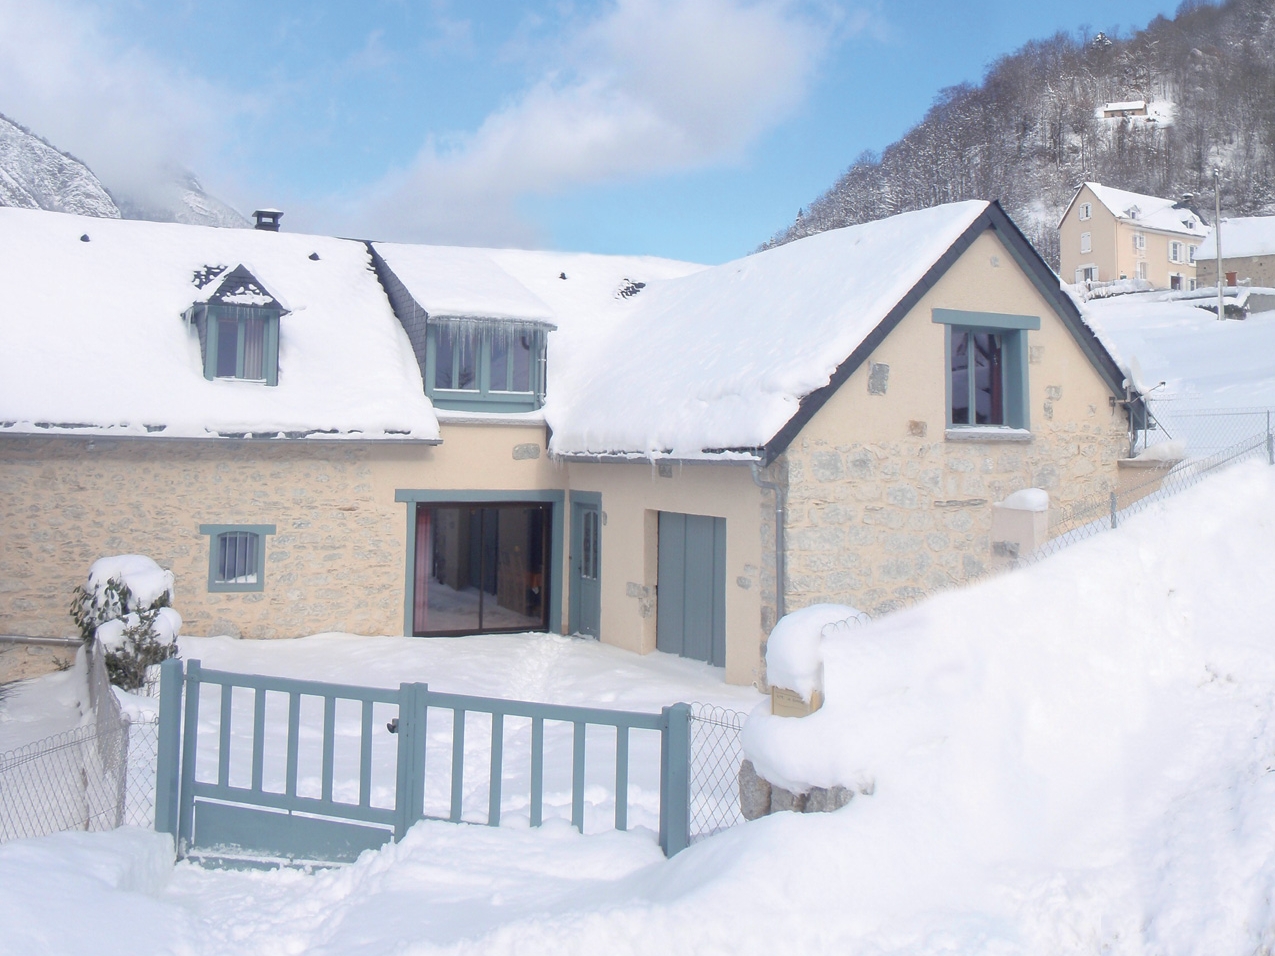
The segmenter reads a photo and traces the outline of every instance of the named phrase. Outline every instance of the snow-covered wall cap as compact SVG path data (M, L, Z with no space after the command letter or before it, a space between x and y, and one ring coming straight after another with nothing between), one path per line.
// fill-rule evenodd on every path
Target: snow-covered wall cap
M0 433L144 436L211 439L234 437L437 441L440 433L407 334L394 316L363 243L298 234L81 217L43 211L0 208L0 390ZM202 292L191 279L202 269L246 263L295 314L280 324L277 386L234 380L206 381L198 333L183 317Z
M1275 255L1275 216L1222 219L1221 230L1222 251L1224 259L1270 255ZM1216 259L1217 250L1214 236L1210 233L1209 237L1203 242L1197 252L1197 259Z
M554 316L550 307L494 261L487 250L475 248L417 245L376 242L373 246L419 306L433 317L504 319L552 325Z
M797 413L802 397L829 383L834 372L988 207L988 202L974 201L940 206L811 236L681 278L650 283L577 364L580 373L544 407L553 434L552 449L556 454L600 454L634 452L692 459L711 449L761 448Z
M1049 510L1049 496L1046 490L1038 488L1030 488L1017 491L1006 497L1003 501L999 502L999 506L1007 509L1032 512L1045 512Z
M1113 188L1098 183L1088 182L1084 184L1113 215L1120 219L1138 224L1148 229L1175 233L1202 239L1209 231L1203 220L1188 208L1178 205L1177 201Z
M866 621L866 615L851 606L835 604L816 604L785 615L772 630L766 645L767 681L770 685L796 691L807 701L811 700L812 693L820 687L823 662L823 641L849 632L852 623L858 625Z

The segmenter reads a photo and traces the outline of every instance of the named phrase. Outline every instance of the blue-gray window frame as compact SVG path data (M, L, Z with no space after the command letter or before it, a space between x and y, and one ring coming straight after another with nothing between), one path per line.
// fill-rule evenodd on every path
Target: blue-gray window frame
M944 325L945 343L945 405L946 427L950 429L999 427L1030 430L1029 352L1027 332L1040 330L1040 316L982 312L935 308L932 313L933 323ZM1001 425L954 424L952 418L952 329L981 333L993 333L1001 336L1004 380L1005 423Z
M476 504L493 503L516 504L551 504L549 572L549 611L548 632L561 633L564 551L564 518L566 492L558 490L501 491L396 489L394 501L406 504L406 546L403 630L404 636L414 636L413 613L415 602L415 541L418 504Z
M260 306L210 303L203 308L205 346L204 353L204 377L209 381L221 379L262 382L262 379L244 379L243 372L245 336L242 327L249 316L264 319L264 384L275 387L278 383L278 368L279 334L281 310L275 308ZM240 329L237 338L236 376L217 376L219 344L219 320L223 317L236 319Z
M209 554L209 569L207 583L208 591L229 593L258 592L263 591L265 586L265 538L276 533L276 525L222 524L200 524L199 533L210 537ZM257 554L256 583L229 583L217 581L217 552L220 536L227 533L251 533L258 537Z
M547 329L528 325L485 323L431 318L427 326L424 383L427 396L441 408L470 411L507 412L535 411L543 404L546 377ZM478 348L475 363L478 387L474 389L439 388L436 383L438 335L440 328L462 333L467 325L477 339ZM496 332L511 334L528 334L534 337L529 372L531 390L525 393L493 388L491 381L492 337ZM458 363L460 345L458 337L453 358L453 368Z

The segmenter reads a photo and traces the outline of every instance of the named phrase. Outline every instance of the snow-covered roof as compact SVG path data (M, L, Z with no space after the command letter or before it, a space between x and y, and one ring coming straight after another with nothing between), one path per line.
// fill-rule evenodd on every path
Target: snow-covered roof
M1130 100L1106 103L1102 108L1103 112L1142 110L1146 110L1147 104L1145 100Z
M210 438L232 435L436 440L440 433L407 336L392 312L362 243L308 235L83 217L21 209L0 209L0 316L4 345L0 352L0 433L68 433ZM182 314L219 284L196 287L194 274L219 266L231 269L242 263L289 311L280 321L278 385L204 378L199 339Z
M478 248L414 245L377 242L375 248L421 308L431 316L489 318L551 323L554 315L547 305L492 260L489 250Z
M1275 216L1223 219L1221 227L1223 258L1275 255ZM1217 251L1212 233L1197 250L1197 259L1216 259Z
M742 449L763 447L797 412L802 398L829 383L835 371L990 205L977 201L946 205L818 234L687 276L652 283L631 301L631 306L594 345L594 355L581 357L569 389L553 393L544 410L553 432L552 447L559 454L641 453L686 458L702 457L707 449Z
M1117 218L1129 222L1136 222L1143 228L1164 232L1176 233L1202 239L1210 231L1201 218L1187 207L1179 207L1176 201L1118 189L1091 182L1084 184L1105 207Z
M1165 382L1158 394L1186 398L1202 406L1231 407L1275 406L1275 365L1270 361L1275 352L1275 319L1259 312L1246 321L1218 321L1215 313L1198 306L1208 298L1191 299L1175 293L1151 292L1091 300L1080 305L1086 320L1138 390L1146 392Z

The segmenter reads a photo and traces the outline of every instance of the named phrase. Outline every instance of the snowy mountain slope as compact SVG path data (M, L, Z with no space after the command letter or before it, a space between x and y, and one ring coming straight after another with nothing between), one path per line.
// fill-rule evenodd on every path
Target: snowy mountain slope
M0 114L0 206L48 210L104 218L121 218L121 212L104 186L84 163L57 149L25 128Z
M167 181L156 186L146 198L123 193L119 197L119 205L123 218L221 227L248 228L251 224L243 215L221 200L207 193L196 176L187 169L172 168Z
M206 192L197 177L188 170L174 166L166 171L164 181L152 184L145 195L112 194L85 163L59 150L31 131L0 114L0 206L46 210L102 218L120 218L226 227L246 228L251 224L232 207Z
M1275 19L1270 0L1230 0L1219 4L1186 0L1171 19L1159 15L1144 28L1123 37L1060 34L1032 42L990 64L981 84L963 84L942 89L922 121L879 153L862 153L830 188L764 245L775 245L818 232L962 199L997 199L1048 261L1058 265L1058 221L1079 182L1088 181L1175 200L1190 191L1212 220L1212 169L1222 168L1222 214L1251 215L1275 213ZM1122 100L1144 100L1154 116L1100 118L1104 104Z

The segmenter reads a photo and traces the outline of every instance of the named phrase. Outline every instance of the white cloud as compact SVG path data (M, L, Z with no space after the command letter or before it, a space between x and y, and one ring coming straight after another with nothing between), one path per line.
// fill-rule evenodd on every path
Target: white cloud
M94 7L69 0L0 0L0 111L87 163L111 190L145 198L172 166L198 166L218 145L233 116L228 94L187 74L113 35Z
M550 62L536 82L513 102L488 116L475 132L429 139L410 168L393 173L362 198L353 225L373 234L448 242L526 242L534 236L516 208L521 197L549 195L567 187L612 182L738 161L762 133L790 114L802 101L840 19L837 8L814 9L784 0L616 0L603 14L538 52Z

